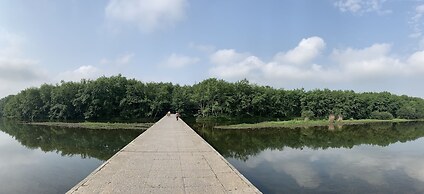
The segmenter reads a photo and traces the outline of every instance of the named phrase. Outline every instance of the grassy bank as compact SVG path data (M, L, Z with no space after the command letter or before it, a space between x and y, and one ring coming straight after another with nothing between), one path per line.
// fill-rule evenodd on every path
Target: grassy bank
M214 128L223 129L251 129L272 128L288 128L305 127L326 126L330 125L328 120L311 120L307 121L301 120L290 120L288 121L275 121L263 122L252 124L240 124L221 126L217 126ZM372 123L381 123L385 122L386 123L391 123L404 122L415 121L413 120L401 119L385 120L381 120L367 119L365 120L347 120L336 122L335 121L334 125L354 125Z
M149 127L153 125L153 123L114 123L94 122L87 122L75 123L55 122L33 122L29 123L25 123L31 125L48 126L63 127L70 128L74 128L95 129L109 130L113 129L130 129L145 130L149 128Z

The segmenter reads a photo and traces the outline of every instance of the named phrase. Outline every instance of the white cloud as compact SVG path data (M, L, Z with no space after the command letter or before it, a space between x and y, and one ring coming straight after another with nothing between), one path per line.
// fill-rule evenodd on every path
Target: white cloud
M38 67L39 62L33 59L29 59L23 56L22 47L24 43L24 38L16 34L11 33L0 28L0 93L0 97L6 96L10 94L16 93L24 88L37 85L48 80L47 72L42 69Z
M188 6L188 0L124 0L126 1L118 0L110 0L105 10L106 17L111 20L131 24L138 26L141 30L149 32L154 30L173 25L177 22L181 21L185 16L185 11Z
M210 56L211 63L215 65L210 71L211 74L218 77L234 80L236 79L249 78L253 80L258 80L281 79L281 77L294 80L303 79L314 75L317 73L304 69L311 65L313 71L321 71L322 67L315 64L310 64L310 62L320 55L320 54L325 47L325 41L319 37L309 37L311 38L302 39L298 45L293 49L292 49L287 52L280 52L276 54L272 61L265 63L259 58L248 53L239 53L232 49L228 49L218 50Z
M337 72L330 69L328 70L323 70L323 66L318 65L316 64L312 64L307 67L303 68L298 67L293 65L280 64L275 62L270 62L265 65L262 70L263 74L263 79L272 82L270 83L275 83L279 86L283 86L291 82L295 82L299 83L306 82L325 82L339 80L340 76L337 75Z
M254 70L261 68L264 64L260 59L254 56L250 56L248 57L243 59L239 61L235 62L231 65L219 65L213 68L212 68L210 72L214 75L218 75L220 77L230 79L235 79L239 80L241 79L250 77L251 78L255 77L255 73Z
M249 56L249 54L247 53L239 53L237 52L233 49L223 49L217 51L210 56L210 59L213 64L221 65L225 65L238 63Z
M258 83L282 87L300 87L317 86L321 87L329 85L342 84L365 83L381 83L391 80L395 76L402 80L408 80L412 78L421 78L424 71L424 51L414 53L404 59L392 54L391 44L374 44L368 47L358 49L352 48L334 49L330 55L319 57L325 47L325 41L318 37L303 39L296 47L286 52L278 52L273 59L267 62L254 55L247 53L240 53L232 49L225 49L217 51L210 56L210 62L214 65L208 72L213 76L233 81L246 78ZM323 64L317 64L318 59Z
M379 14L386 14L391 13L391 10L383 10L382 6L386 0L337 0L334 4L340 11L345 12L350 12L356 14L361 14L369 12L375 12Z
M173 53L173 54L170 55L161 65L168 67L175 68L181 68L198 63L200 60L199 58L186 56Z
M212 75L224 78L231 79L241 79L249 77L251 78L255 73L254 70L262 68L264 64L259 58L255 56L251 56L247 53L239 53L232 49L222 49L224 50L219 50L212 54L210 57L211 62L216 65L216 66L211 69L210 72Z
M424 72L424 51L420 51L416 52L409 57L407 61L411 66L413 70L415 70L419 71Z
M331 57L339 66L341 73L344 74L344 79L368 79L380 77L387 77L406 73L407 69L403 63L398 59L391 56L390 57L391 45L387 44L375 44L371 46L363 49L354 49L350 48L342 50L334 50Z
M32 59L28 59L21 56L22 54L22 47L24 40L24 38L18 35L8 32L4 30L0 29L0 81L12 81L23 82L34 81L42 79L45 75L41 70L36 67L38 61Z
M97 78L101 75L101 71L97 68L93 66L89 65L85 66L80 66L80 67L76 69L71 71L67 71L59 74L58 75L56 80L73 81L79 81L82 79L93 79Z
M58 75L54 77L53 81L56 82L63 80L66 81L79 81L82 79L92 79L90 80L96 79L101 76L109 76L119 74L117 73L123 74L127 66L124 66L131 63L135 55L136 54L130 53L127 53L119 55L113 59L104 58L100 60L97 64L86 65L82 65L77 68L73 70L63 71L65 72L58 73Z
M39 86L40 84L51 81L46 72L36 67L37 63L34 61L22 59L0 59L0 98L7 96L7 95L16 94L20 91L26 88Z
M101 76L108 76L115 75L119 73L121 74L124 73L127 64L131 63L135 55L132 53L127 53L119 55L113 59L104 58L100 60L97 64L86 65L82 65L75 69L62 72L53 78L54 83L62 80L67 81L74 81L78 82L82 79L92 79L90 80L96 79Z
M4 80L21 82L34 81L42 79L44 75L42 71L39 71L35 65L39 63L38 62L33 60L28 59L14 58L4 58L0 56L0 80L4 81L6 81Z
M322 51L325 47L325 43L323 39L319 37L309 37L311 38L302 39L298 45L298 46L291 50L286 53L282 52L277 54L274 59L274 60L279 62L280 63L296 64L300 65L305 64L316 58Z

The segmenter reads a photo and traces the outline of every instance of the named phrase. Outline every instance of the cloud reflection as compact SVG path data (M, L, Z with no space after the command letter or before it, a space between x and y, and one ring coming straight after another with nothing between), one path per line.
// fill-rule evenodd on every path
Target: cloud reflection
M424 183L424 152L415 150L413 148L424 146L424 137L417 140L411 145L399 143L384 147L364 145L354 147L353 149L337 149L315 150L307 148L302 150L285 147L282 151L274 150L265 150L255 157L246 161L246 165L252 169L265 164L271 166L275 171L285 173L291 176L299 186L312 189L317 187L329 177L333 179L341 178L351 180L358 179L366 182L371 185L378 186L387 185L391 184L389 174L400 173L414 179L419 182Z

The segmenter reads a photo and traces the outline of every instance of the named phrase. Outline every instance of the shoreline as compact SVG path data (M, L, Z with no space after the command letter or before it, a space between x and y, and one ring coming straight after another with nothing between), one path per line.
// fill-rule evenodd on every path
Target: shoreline
M125 123L93 122L81 122L77 123L57 122L30 122L26 123L22 123L27 125L42 126L58 127L73 128L86 129L107 130L124 129L127 130L146 130L154 124L152 123Z
M216 126L213 128L218 129L254 129L275 128L290 128L307 127L311 127L330 126L329 120L311 120L307 121L301 120L290 120L288 121L273 121L263 122L252 124L246 124L246 123L230 125ZM345 120L337 122L337 121L332 124L335 125L360 125L374 123L398 123L405 122L424 121L424 120L397 119L389 120L382 120L366 119L361 120Z

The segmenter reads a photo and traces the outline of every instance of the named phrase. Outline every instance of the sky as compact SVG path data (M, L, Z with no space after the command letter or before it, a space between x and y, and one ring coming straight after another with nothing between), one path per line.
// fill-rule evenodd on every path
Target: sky
M20 0L1 0L0 5L0 98L20 91L29 87L37 87L44 83L56 84L62 81L75 81L119 74L145 82L168 82L191 85L212 77L234 82L245 78L253 83L286 89L303 88L307 90L322 88L376 92L385 91L424 98L424 0L230 0L91 0L73 0L65 1L43 0L32 1Z

